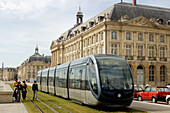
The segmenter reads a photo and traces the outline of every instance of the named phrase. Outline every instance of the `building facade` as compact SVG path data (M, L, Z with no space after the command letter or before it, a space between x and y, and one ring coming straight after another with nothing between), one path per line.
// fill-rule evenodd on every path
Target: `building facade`
M35 49L35 53L31 56L18 67L18 79L21 80L27 80L36 79L36 75L38 71L49 67L51 66L51 56L47 56L41 55L38 53L38 49L39 50L37 46Z
M3 68L2 73L2 80L5 81L15 80L16 77L17 79L17 68L7 67L5 68Z
M160 86L164 86L170 83L170 9L148 6L140 5L136 5L136 1L132 4L128 3L121 3L115 4L87 21L83 23L83 13L79 10L76 15L77 19L77 24L73 27L61 35L58 39L53 41L51 45L52 61L52 66L55 66L61 64L93 54L115 54L124 57L130 65L133 75L135 84L143 86L147 84Z
M2 67L1 69L0 67L0 80L3 80L3 72L2 74L3 70Z

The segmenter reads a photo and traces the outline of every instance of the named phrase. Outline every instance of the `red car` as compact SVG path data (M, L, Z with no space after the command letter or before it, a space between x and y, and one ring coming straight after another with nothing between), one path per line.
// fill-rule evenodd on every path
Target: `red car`
M169 89L166 87L162 87L152 86L148 86L143 92L139 92L137 95L137 100L142 101L143 99L150 100L154 103L156 103L158 101L165 101L166 95L170 95L170 89Z
M142 92L143 91L142 87L138 86L135 86L134 89L134 98L137 98L137 93Z

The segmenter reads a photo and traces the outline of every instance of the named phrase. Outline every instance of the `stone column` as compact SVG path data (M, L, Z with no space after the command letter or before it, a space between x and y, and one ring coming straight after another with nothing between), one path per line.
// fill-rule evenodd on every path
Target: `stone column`
M156 47L154 47L154 56L156 56L156 60L159 61L160 60L159 57L159 42L160 44L159 38L159 34L156 34Z
M81 59L83 56L83 36L79 37L81 38L80 43L80 49Z
M136 44L137 40L137 32L135 30L132 34L133 46L134 49L132 49L133 51L134 60L137 60L137 55L138 57L137 52L138 54L137 49L138 48Z
M153 66L155 66L155 70L154 75L155 73L155 86L160 86L161 85L160 82L160 63L156 62L158 63L154 63L157 64Z

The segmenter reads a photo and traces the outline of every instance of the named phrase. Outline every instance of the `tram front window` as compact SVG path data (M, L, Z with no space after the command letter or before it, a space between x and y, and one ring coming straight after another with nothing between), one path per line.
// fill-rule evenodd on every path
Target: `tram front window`
M102 89L106 91L119 90L128 90L132 88L131 85L132 87L132 77L128 66L126 62L123 58L113 57L98 57L97 60L99 68L100 75L101 81L101 85Z

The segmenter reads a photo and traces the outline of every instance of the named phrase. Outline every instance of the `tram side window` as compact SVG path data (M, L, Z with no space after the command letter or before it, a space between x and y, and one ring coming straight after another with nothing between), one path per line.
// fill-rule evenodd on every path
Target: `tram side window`
M66 88L66 84L67 74L67 69L64 69L63 74L63 81L62 79L63 83L62 83L64 88Z
M73 68L71 68L70 72L69 85L70 88L74 88L74 81L75 69Z
M89 67L88 65L89 69L88 67L89 80L92 88L95 93L98 94L97 83L96 76L96 72L95 67L93 63L89 63Z
M58 84L59 78L60 71L58 69L56 72L56 80L54 81L56 81L55 85L58 86L59 82Z
M42 85L47 85L47 80L46 75L47 77L47 72L43 72L42 75Z
M81 89L82 85L82 79L83 71L83 67L78 67L76 68L75 81L75 88L80 89Z
M63 79L63 70L60 70L59 74L60 72L58 81L59 87L63 87L63 83L62 85Z
M54 84L54 70L53 70L49 72L49 86L53 86Z
M82 89L87 89L85 88L86 76L86 67L84 65L82 68L82 75L81 79L82 83L81 82L82 86Z

